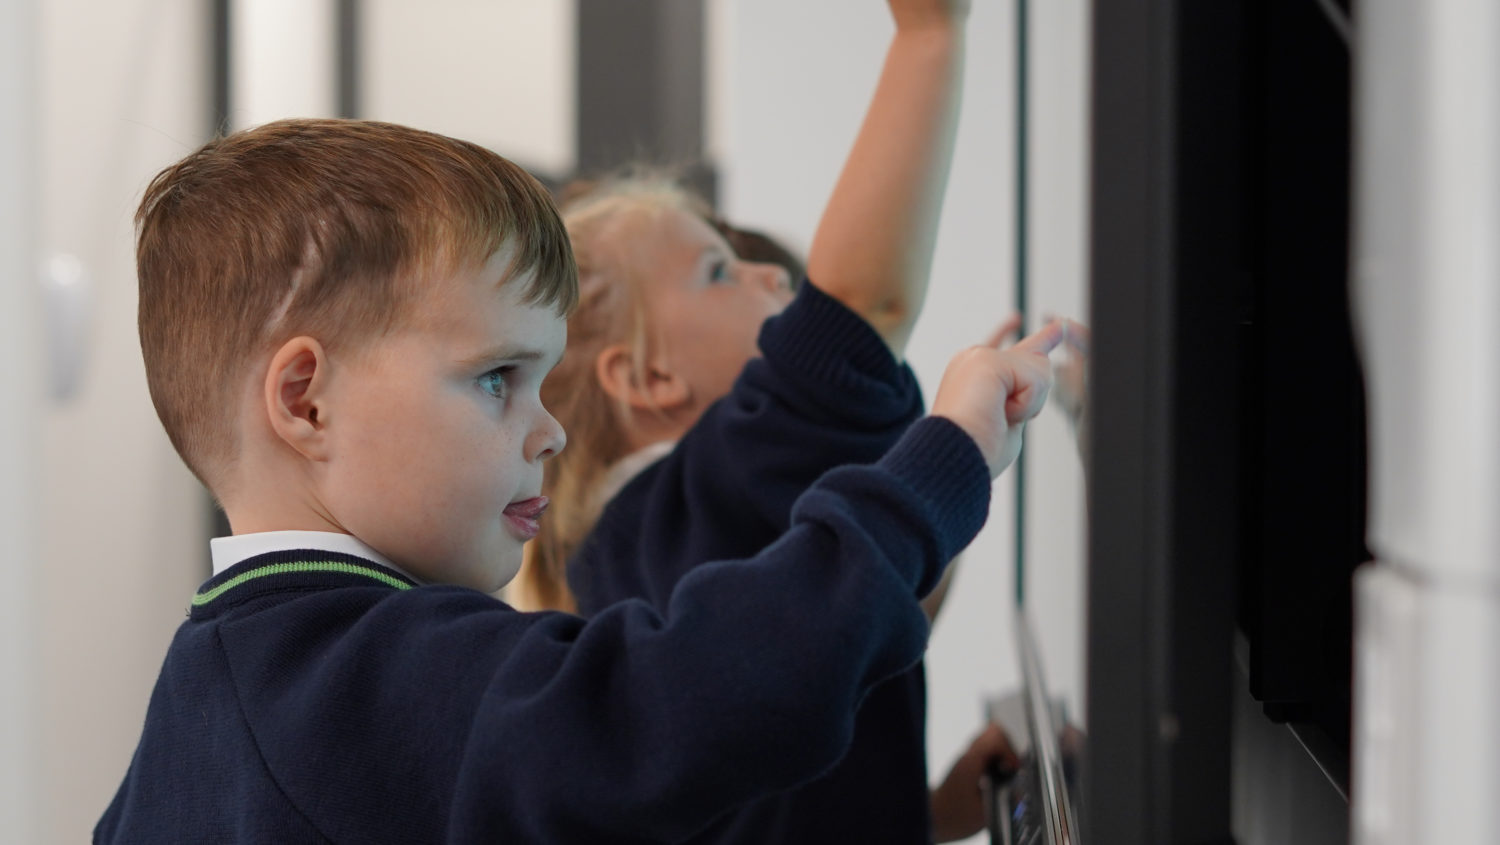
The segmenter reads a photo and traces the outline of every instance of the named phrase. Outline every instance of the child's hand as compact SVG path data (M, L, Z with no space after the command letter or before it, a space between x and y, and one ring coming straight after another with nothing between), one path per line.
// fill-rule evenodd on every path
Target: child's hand
M936 26L947 26L964 23L971 5L970 0L888 0L898 31L913 31Z
M1023 326L1023 317L1017 312L1012 314L996 328L986 340L984 345L1000 348L1004 347L1011 343L1020 332Z
M1052 322L1003 352L997 347L1003 338L1003 331L997 331L986 344L969 348L955 356L945 372L932 406L932 414L950 419L972 437L985 457L992 478L997 477L1015 458L1020 451L1024 424L1036 415L1044 405L1053 378L1048 354L1066 339L1066 323Z
M973 740L969 748L954 764L940 786L931 792L934 840L938 842L948 842L966 838L983 830L985 825L985 805L983 791L984 775L993 768L1012 773L1019 768L1019 761L1005 734L998 726L992 724Z

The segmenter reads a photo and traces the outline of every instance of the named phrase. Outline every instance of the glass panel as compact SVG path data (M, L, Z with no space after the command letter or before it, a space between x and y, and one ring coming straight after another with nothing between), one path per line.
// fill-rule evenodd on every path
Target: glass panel
M1061 786L1054 779L1071 780L1085 725L1085 476L1078 419L1083 400L1088 297L1089 79L1089 5L1086 0L1016 1L1017 77L1017 197L1017 303L1029 330L1056 316L1078 322L1079 347L1055 354L1058 378L1050 408L1029 426L1017 478L1016 599L1021 608L1016 638L1031 704L1028 723L1058 735L1050 749L1038 748L1037 763L1016 780L1016 792L1030 792L1031 807L1011 816L1007 833L1022 837L1044 827L1048 836L1037 841L1078 842L1066 811L1036 812L1041 799ZM1050 762L1064 771L1048 771L1041 763Z
M1025 197L1019 211L1026 248L1018 250L1018 275L1028 327L1039 325L1048 317L1067 317L1087 326L1088 96L1088 5L1086 0L1054 0L1044 3L1017 2L1029 8L1022 55L1026 57L1024 115L1017 123L1024 149ZM1079 355L1074 351L1057 353L1058 377L1050 407L1027 429L1026 466L1021 485L1022 531L1018 559L1020 598L1035 623L1040 650L1053 694L1066 699L1070 720L1083 720L1083 669L1085 481L1077 428L1066 411L1068 394L1078 394L1082 379Z

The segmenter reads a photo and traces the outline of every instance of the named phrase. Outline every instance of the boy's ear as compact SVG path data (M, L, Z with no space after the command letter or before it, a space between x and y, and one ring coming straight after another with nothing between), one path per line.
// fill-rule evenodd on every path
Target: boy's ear
M321 344L313 338L302 336L287 341L273 356L264 385L264 401L271 427L284 442L310 460L324 460L327 455L325 394L329 376L329 364Z
M648 365L643 374L638 372L630 348L624 344L614 344L602 350L596 359L596 376L605 392L613 398L635 409L658 411L671 411L687 405L692 399L692 390L682 378L655 365Z

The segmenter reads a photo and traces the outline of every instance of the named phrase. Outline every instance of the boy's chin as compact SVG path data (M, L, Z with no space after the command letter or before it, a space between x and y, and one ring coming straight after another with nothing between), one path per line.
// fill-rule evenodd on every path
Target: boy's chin
M466 587L487 593L495 593L501 590L518 575L522 561L522 550L517 544L507 543L505 548L480 548L468 553L456 552L446 559L429 561L427 566L412 564L411 573L426 583Z
M513 581L519 572L521 565L521 555L514 555L514 561L507 559L498 565L493 572L495 585L486 592L497 592L503 589Z
M479 558L484 562L464 572L464 585L486 593L498 593L514 580L521 566L521 555L518 549L508 549L501 552L492 552Z

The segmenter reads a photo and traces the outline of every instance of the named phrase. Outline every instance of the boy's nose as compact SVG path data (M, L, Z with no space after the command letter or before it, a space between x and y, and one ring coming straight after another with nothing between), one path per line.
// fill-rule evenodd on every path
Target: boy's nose
M558 421L545 409L542 413L543 418L529 439L528 460L535 462L547 460L561 452L566 446L567 439L566 432Z

